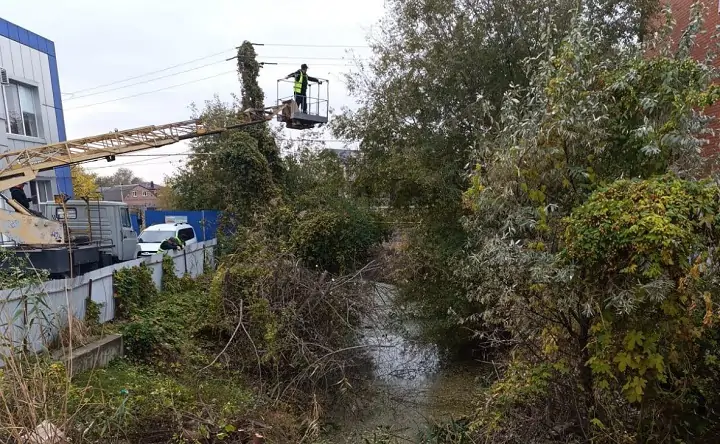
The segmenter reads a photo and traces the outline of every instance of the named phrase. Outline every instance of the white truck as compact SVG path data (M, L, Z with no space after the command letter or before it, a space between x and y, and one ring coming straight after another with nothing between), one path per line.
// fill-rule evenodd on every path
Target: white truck
M138 250L138 237L132 227L128 205L122 202L106 201L99 201L69 200L64 204L50 203L44 204L43 213L46 218L65 222L71 234L78 236L87 236L89 242L98 245L102 250L110 253L114 262L119 262L136 259Z

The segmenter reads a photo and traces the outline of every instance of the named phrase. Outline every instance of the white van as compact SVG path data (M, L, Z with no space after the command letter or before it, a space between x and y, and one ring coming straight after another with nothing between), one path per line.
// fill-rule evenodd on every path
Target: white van
M138 243L140 250L137 257L145 256L149 256L157 253L161 243L171 237L176 237L185 243L186 247L197 242L196 234L192 225L185 223L165 223L150 226L144 229L138 237Z

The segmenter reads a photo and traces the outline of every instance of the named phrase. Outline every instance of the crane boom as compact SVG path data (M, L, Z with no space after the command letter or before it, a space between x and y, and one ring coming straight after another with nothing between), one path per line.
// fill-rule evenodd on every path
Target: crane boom
M34 179L39 172L62 166L76 164L142 150L165 146L184 140L206 135L217 134L230 130L261 123L271 120L274 116L291 112L288 103L262 109L251 109L243 112L238 123L222 127L209 127L200 120L189 120L154 126L149 126L114 132L11 152L0 155L0 162L5 161L6 165L0 168L0 192ZM25 208L10 199L8 203L17 211L29 215Z

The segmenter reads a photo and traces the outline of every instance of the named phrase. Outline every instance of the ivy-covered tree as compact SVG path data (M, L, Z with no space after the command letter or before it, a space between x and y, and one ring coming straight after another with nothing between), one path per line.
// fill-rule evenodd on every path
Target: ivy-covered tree
M224 210L238 221L248 222L254 213L261 210L279 192L267 159L258 148L258 140L243 131L232 131L217 135L198 138L190 142L192 151L198 155L191 156L188 162L176 175L169 178L167 182L174 189L171 198L174 207L185 209L205 209L209 208ZM194 114L212 126L226 126L239 122L240 108L237 102L232 104L226 103L216 97L211 101L207 101L202 112L195 109Z
M207 208L227 210L227 214L234 214L238 221L248 222L254 213L259 211L278 194L283 174L283 167L274 135L266 122L226 133L193 139L190 143L191 151L197 155L191 157L186 166L167 181L173 190L170 200L174 208L197 209ZM223 103L218 97L206 102L203 111L192 106L194 117L201 119L211 126L227 126L242 122L245 117L243 110L264 108L264 95L257 81L260 71L260 65L257 61L252 43L245 41L237 52L238 72L241 83L241 100L234 96L234 103Z

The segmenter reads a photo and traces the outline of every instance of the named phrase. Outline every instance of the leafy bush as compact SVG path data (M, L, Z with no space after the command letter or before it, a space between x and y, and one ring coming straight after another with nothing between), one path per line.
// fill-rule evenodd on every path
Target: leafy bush
M123 340L125 355L131 359L141 361L150 358L159 345L161 345L167 336L166 331L155 319L141 318L122 326L120 330L123 336Z
M720 238L720 189L709 181L693 182L666 176L644 181L619 181L595 194L568 219L565 256L576 267L578 284L595 290L578 300L592 316L589 345L590 357L587 363L592 370L594 386L607 401L620 391L629 403L646 405L639 413L642 420L649 421L658 416L663 418L662 423L641 432L646 440L667 434L682 439L699 438L707 426L718 427L720 416L714 413L720 402L717 392L720 371L716 324L720 318L715 310L720 302L719 258L716 247ZM708 415L691 420L695 430L688 430L686 426L700 404ZM602 422L612 419L620 421L624 413L611 411L599 415Z
M334 273L349 271L367 262L372 247L380 243L386 235L378 219L366 209L360 207L349 202L345 202L343 206L331 207L322 207L301 212L298 221L292 228L290 239L291 250L299 257L303 259L307 265Z
M646 442L673 440L714 442L720 423L716 416L717 340L714 327L719 291L717 276L718 190L714 184L696 180L706 166L700 155L708 117L695 109L717 101L716 71L708 64L688 58L687 50L702 19L698 9L680 43L680 52L662 43L650 57L640 50L625 48L611 56L597 51L599 35L583 25L572 31L557 51L542 59L529 87L512 92L503 109L500 123L477 152L479 161L465 198L471 214L464 222L469 236L467 256L456 271L465 286L467 298L482 307L463 322L485 322L489 328L480 331L498 344L513 346L505 374L492 388L476 421L485 440L523 442L532 439L551 441ZM545 389L540 393L526 393L533 386Z
M152 278L152 270L142 263L137 267L130 267L119 270L114 273L113 280L116 317L120 319L127 319L131 314L133 310L148 303L156 297L158 293Z

